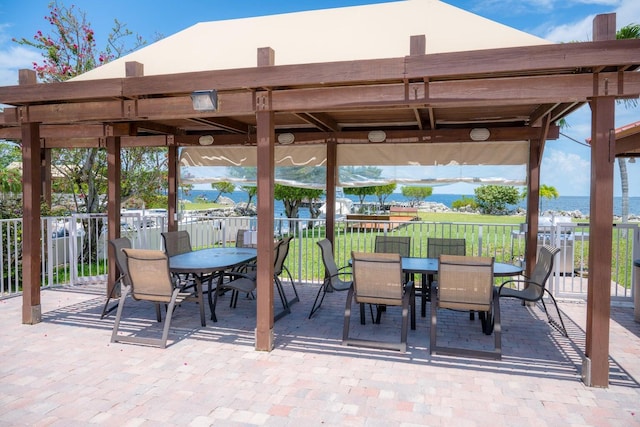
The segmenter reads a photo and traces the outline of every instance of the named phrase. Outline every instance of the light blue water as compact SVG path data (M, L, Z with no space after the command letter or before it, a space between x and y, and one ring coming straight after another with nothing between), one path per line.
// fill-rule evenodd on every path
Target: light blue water
M541 210L566 211L568 212L579 211L584 215L589 215L589 197L573 196L561 196L557 199L553 199L549 200L543 199L541 205ZM452 194L433 194L424 201L431 202L441 203L450 208L455 200L462 198L462 195ZM193 201L200 195L204 195L210 200L214 200L219 193L212 190L192 190L188 196L181 195L180 198ZM630 214L640 215L640 197L629 197L629 210ZM236 202L246 202L248 198L246 193L241 191L237 191L231 194L223 194ZM401 203L409 201L402 194L394 193L387 198L387 203L394 202ZM621 216L621 197L614 197L614 215ZM275 200L275 211L277 219L284 210L282 202ZM309 217L307 208L302 208L299 215L303 218ZM366 197L364 202L377 203L377 198L373 197ZM360 202L357 197L347 195L347 197L351 199L356 203ZM524 201L517 206L525 207ZM467 195L467 197L473 197L473 195Z

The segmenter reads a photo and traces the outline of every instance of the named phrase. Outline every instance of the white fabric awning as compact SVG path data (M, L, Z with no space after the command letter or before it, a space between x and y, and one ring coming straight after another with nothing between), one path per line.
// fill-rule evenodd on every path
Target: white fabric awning
M391 183L437 186L460 182L480 184L526 185L526 166L528 162L529 144L525 141L507 142L441 143L419 144L342 144L337 147L337 162L339 173L338 185L342 187L371 186ZM255 184L257 157L256 146L217 147L183 147L180 157L181 183L192 184L228 181L246 185ZM276 182L285 185L325 189L326 145L293 145L275 147Z

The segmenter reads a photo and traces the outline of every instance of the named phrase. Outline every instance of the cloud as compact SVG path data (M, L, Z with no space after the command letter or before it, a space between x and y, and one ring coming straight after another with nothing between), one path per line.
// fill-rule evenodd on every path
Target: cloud
M543 37L548 40L556 42L588 41L592 39L593 20L596 14L591 14L577 21L572 22L554 27L547 30ZM599 0L582 0L577 3L604 6L612 6L611 10L607 11L603 11L603 13L616 13L616 24L618 29L624 26L634 23L640 23L640 2L637 0L621 0L617 1Z
M18 85L18 69L33 69L33 62L42 62L42 56L37 50L28 48L17 44L13 42L6 32L12 27L8 24L4 24L0 23L0 86L14 85Z
M577 154L546 148L541 167L542 184L550 185L556 188L561 196L570 196L568 195L583 196L588 195L590 190L590 162Z

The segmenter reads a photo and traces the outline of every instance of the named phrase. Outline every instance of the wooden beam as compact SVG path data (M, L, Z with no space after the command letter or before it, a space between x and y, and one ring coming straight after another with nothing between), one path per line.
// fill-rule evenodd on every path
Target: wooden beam
M22 128L23 196L22 259L22 285L23 291L22 324L35 324L41 322L41 301L40 294L41 280L40 276L41 262L40 250L41 232L40 222L41 212L41 159L39 131L39 123L28 123L21 126Z
M640 133L631 135L616 140L615 151L617 155L627 153L635 153L636 156L640 154Z
M285 89L274 91L272 95L272 109L279 112L355 111L376 108L447 108L526 105L530 104L569 103L587 102L590 96L606 93L623 97L631 97L640 95L640 72L612 73L599 74L598 86L594 87L592 74L498 78L434 82L429 83L427 92L423 85L417 86L421 89L408 100L405 83L338 87L323 87L307 89ZM124 121L173 120L180 118L210 118L232 116L254 116L255 101L253 92L219 93L221 109L214 113L194 112L189 96L144 99L135 101L111 100L43 105L34 105L5 113L3 122L7 125L19 125L21 121L36 121L47 124L85 123L89 121L113 122ZM621 78L625 80L622 86L617 83Z
M219 91L317 85L319 81L326 86L378 81L401 81L405 79L421 79L426 76L436 79L448 79L460 76L480 76L490 74L528 73L545 70L572 70L611 65L618 69L621 65L640 64L640 40L631 40L573 43L433 54L427 55L412 55L402 58L396 58L263 67L183 73L168 75L55 83L18 86L0 87L0 103L11 105L23 105L27 103L107 98L135 98L151 95L185 95L204 87L215 89Z

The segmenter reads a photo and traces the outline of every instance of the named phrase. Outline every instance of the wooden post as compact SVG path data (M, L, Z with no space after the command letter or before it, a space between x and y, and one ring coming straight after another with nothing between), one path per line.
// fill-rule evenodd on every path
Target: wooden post
M121 138L111 136L106 138L107 160L107 169L108 183L107 194L109 202L107 206L107 235L109 240L120 237L121 230L120 223L120 218L121 202L120 198L121 190ZM108 267L107 296L111 295L111 292L115 284L117 276L117 268L115 260L116 255L113 251L111 245L108 245ZM120 296L120 289L114 296Z
M168 147L168 223L167 227L168 231L178 231L178 212L177 208L178 202L178 190L177 186L178 176L178 148L174 142L173 137L171 137L171 142Z
M41 155L39 129L39 123L23 123L22 128L23 194L22 264L23 307L22 312L22 323L27 324L35 324L41 322L41 301L40 294L41 280L40 275L41 267L40 244L41 237L40 226L41 210L40 206L41 200Z
M548 134L550 122L550 117L546 116L543 120L541 128L541 136L537 139L531 139L529 147L529 161L528 180L527 203L527 232L525 236L525 273L528 278L532 275L537 259L537 252L539 221L540 212L539 208L540 204L540 170L545 144Z
M274 270L274 243L273 239L274 223L274 213L275 139L274 116L271 104L271 93L267 91L262 91L256 94L257 172L257 232L258 236L257 247L258 256L257 267L257 321L255 335L255 349L261 351L272 351L274 344L273 326L274 322L274 294L273 290ZM258 49L258 66L274 66L274 51L269 47Z
M336 189L338 172L337 159L337 141L333 138L327 141L326 150L327 157L326 170L326 223L325 227L326 233L326 238L330 240L333 246L335 235L335 221Z
M611 288L612 230L613 214L613 179L615 156L615 97L608 95L608 84L595 73L594 78L594 98L589 102L592 112L590 215L589 254L588 264L589 268L587 299L586 344L582 378L587 386L608 387L609 369L609 335ZM598 41L615 39L615 14L597 15L593 24L593 40Z

